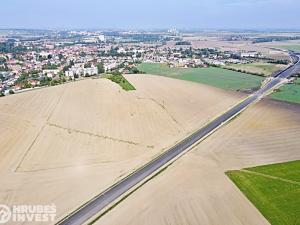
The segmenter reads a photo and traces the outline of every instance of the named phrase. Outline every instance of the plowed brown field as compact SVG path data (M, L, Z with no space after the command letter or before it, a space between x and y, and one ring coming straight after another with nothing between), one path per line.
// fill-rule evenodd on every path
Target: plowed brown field
M97 225L114 225L118 224L127 225L149 225L153 224L160 225L258 225L270 224L226 176L224 172L228 170L237 169L259 165L300 159L300 125L300 106L274 101L264 100L250 107L234 120L209 137L173 164L165 171L147 183L96 222Z
M127 77L137 90L129 92L124 91L117 85L106 79L91 79L14 95L6 97L0 99L0 178L1 182L0 191L0 203L8 205L21 204L48 204L55 203L57 207L57 220L61 218L115 182L163 151L173 145L240 100L242 96L237 94L198 84L156 76L133 75Z

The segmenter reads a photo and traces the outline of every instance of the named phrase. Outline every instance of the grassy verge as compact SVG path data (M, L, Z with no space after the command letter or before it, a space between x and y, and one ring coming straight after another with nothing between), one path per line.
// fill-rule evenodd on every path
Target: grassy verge
M127 91L134 90L136 90L134 86L126 80L126 79L122 74L116 73L115 74L111 74L107 76L108 79L120 85L122 88L123 89Z
M293 162L283 163L244 169L244 170L226 172L227 175L266 218L272 225L293 225L300 224L300 161L295 161Z
M300 104L300 78L299 78L292 84L286 84L283 86L276 92L271 95L271 98L283 101L291 102L292 103L296 103Z
M201 83L209 85L227 90L242 90L255 88L259 87L261 83L264 78L263 77L251 75L247 74L214 67L204 68L169 68L167 64L151 63L143 63L138 66L139 70L149 74L165 76L185 80Z
M287 50L290 50L300 52L300 45L283 45L281 46L275 46L275 47Z
M238 70L240 70L245 73L250 73L259 75L264 76L269 76L276 72L277 71L284 69L285 66L280 65L271 63L252 63L248 64L232 64L227 67L235 69Z

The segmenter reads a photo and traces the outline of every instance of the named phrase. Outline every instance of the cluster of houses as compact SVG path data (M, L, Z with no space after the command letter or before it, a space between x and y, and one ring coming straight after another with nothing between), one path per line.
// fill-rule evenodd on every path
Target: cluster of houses
M106 42L106 38L101 34L96 34L89 32L74 32L74 35L84 35L87 37L82 40L83 43L76 43L66 40L65 42L48 39L42 39L38 41L28 41L18 43L27 47L31 50L25 52L0 54L0 57L6 58L6 64L8 71L0 72L0 75L5 79L0 80L0 91L6 93L10 88L16 91L24 88L16 82L23 73L31 74L34 70L34 76L27 77L27 82L32 87L39 86L41 80L45 78L54 79L60 79L61 76L65 76L69 79L73 79L81 76L86 77L98 74L98 69L96 65L101 62L103 64L105 72L117 69L121 71L127 71L120 66L133 65L139 62L149 62L166 63L171 67L206 67L207 64L222 65L229 61L232 63L240 63L242 59L234 59L230 58L230 53L224 53L220 55L214 53L199 57L191 56L183 52L186 49L170 48L165 45L137 43L133 44ZM260 57L261 55L256 52L241 52L239 56L242 58L253 57ZM188 47L193 54L200 49L193 49ZM169 33L178 33L173 28Z
M71 68L66 71L65 72L65 76L70 77L72 79L74 79L74 77L84 76L85 77L96 75L98 74L98 68L92 64L91 67L86 68L85 69L84 64L76 64L71 67Z
M207 67L207 65L224 66L228 63L232 63L236 64L241 63L248 63L248 58L257 58L264 57L259 53L254 51L246 52L232 52L234 51L221 52L220 50L214 49L214 52L206 55L201 55L201 57L195 57L199 49L189 49L189 51L193 53L191 57L184 54L184 49L180 51L174 47L173 49L168 47L169 48L159 48L161 49L153 48L149 48L142 57L142 61L147 62L160 63L164 63L168 64L171 68L178 67L182 68L197 67ZM237 57L232 58L233 55Z

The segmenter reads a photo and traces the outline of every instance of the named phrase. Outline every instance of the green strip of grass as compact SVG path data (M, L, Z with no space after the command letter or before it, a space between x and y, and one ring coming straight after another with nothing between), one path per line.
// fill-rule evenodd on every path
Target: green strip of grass
M255 88L259 87L264 77L256 76L238 72L228 70L220 68L211 67L207 68L169 68L166 64L152 63L143 63L138 66L139 70L149 74L165 76L185 80L201 83L209 85L227 90L242 90Z
M257 208L272 225L293 225L300 224L300 183L298 182L300 177L300 161L296 161L292 162L249 168L243 170L226 172L227 176L234 182L245 195Z
M299 78L292 84L286 84L279 89L279 91L272 94L271 97L278 100L285 101L293 103L297 103L300 104L300 80Z
M275 47L287 50L290 50L300 52L300 45L283 45L281 46L275 46Z
M278 71L282 69L278 64L268 63L264 63L260 62L260 63L239 64L232 64L227 67L232 68L233 68L237 70L243 70L241 71L247 73L251 73L254 75L269 76Z
M129 82L123 75L119 74L111 74L113 75L109 75L107 78L112 81L120 85L122 88L123 89L127 91L136 90L134 86L130 83Z

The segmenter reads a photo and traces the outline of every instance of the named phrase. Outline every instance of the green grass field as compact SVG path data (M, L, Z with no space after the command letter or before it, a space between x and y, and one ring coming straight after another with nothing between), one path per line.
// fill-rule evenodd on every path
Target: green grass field
M262 166L235 171L226 172L227 175L257 208L272 225L300 225L300 160L297 161L263 166Z
M128 81L125 77L120 74L116 74L118 75L108 75L107 78L112 81L120 85L122 88L123 89L127 91L136 90L134 86L130 83Z
M262 77L251 75L219 68L212 67L208 68L169 68L166 64L152 63L143 63L138 66L139 70L149 74L165 76L185 80L201 83L224 89L229 90L241 90L254 88L260 86L261 82L264 78Z
M251 73L261 74L264 76L269 76L273 74L275 72L284 68L276 64L268 63L252 63L250 64L232 64L227 67L233 68L239 70L245 71Z
M287 50L290 50L300 52L300 45L283 45L281 46L275 46L275 47Z
M270 96L274 99L291 102L292 103L296 103L300 104L300 80L299 78L292 84L286 84L279 89L279 92L275 92Z

